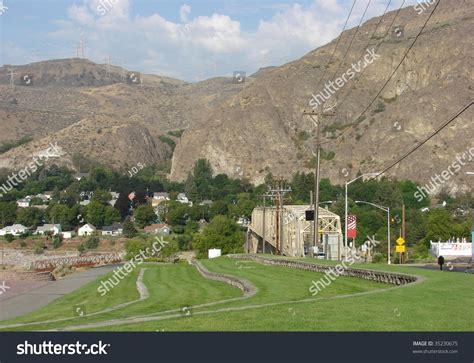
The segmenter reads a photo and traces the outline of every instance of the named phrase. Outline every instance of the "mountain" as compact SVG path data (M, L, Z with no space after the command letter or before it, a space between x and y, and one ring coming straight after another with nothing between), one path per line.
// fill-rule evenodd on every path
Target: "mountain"
M313 94L317 95L324 87L318 81L322 75L339 77L365 56L368 50L375 49L378 58L328 100L327 104L335 113L335 117L325 117L322 123L324 148L322 164L322 175L340 184L358 172L373 172L400 156L428 135L473 98L473 62L471 40L468 36L474 29L473 17L474 3L470 1L451 1L442 2L400 68L365 115L358 117L382 87L418 34L431 9L420 15L412 6L367 21L359 30L351 29L341 34L340 44L329 67L325 69L338 39L293 62L267 71L209 116L205 126L185 133L178 144L173 157L172 174L173 179L183 179L196 158L207 157L217 173L226 173L235 177L243 176L261 182L268 171L287 178L297 171L310 171L314 165L314 125L302 112L311 109L310 101ZM465 153L472 145L472 108L444 131L407 160L390 171L389 175L416 180L424 184L436 173L440 173L455 161L456 154ZM456 190L468 184L461 172L449 182L450 189ZM344 55L353 36L354 40L346 58Z
M279 67L264 68L239 83L233 78L218 77L191 84L178 80L95 63L82 59L55 60L20 66L6 65L0 69L0 120L3 127L0 143L14 142L27 136L33 139L0 155L0 167L15 169L28 162L32 154L45 149L50 142L57 142L64 154L55 161L78 169L77 158L82 157L117 168L138 163L152 164L171 161L170 177L174 180L184 180L198 158L208 158L215 172L262 182L268 172L287 178L298 171L311 172L314 167L314 123L302 113L312 109L312 97L323 91L325 82L345 75L368 54L372 54L373 62L349 79L330 97L325 106L335 114L321 121L323 144L322 175L339 184L360 172L373 172L390 163L428 135L473 98L473 63L471 34L474 28L474 2L466 0L446 0L441 3L404 61L380 95L376 97L417 36L435 4L422 13L410 7L368 20L360 27L344 31L340 37L294 61ZM460 156L472 147L472 108L387 175L429 183L431 177L445 170ZM468 184L463 171L474 171L474 163L467 163L446 185L453 191L465 190ZM15 69L16 85L13 91L9 86L9 71ZM32 77L33 86L20 86L20 80L26 75ZM141 81L130 83L132 72ZM360 117L361 112L374 100L372 106Z

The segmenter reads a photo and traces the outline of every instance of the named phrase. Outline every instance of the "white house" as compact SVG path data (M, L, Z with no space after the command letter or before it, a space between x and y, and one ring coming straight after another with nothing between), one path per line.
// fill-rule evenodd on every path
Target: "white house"
M22 208L26 208L29 207L32 199L30 196L25 197L17 201L17 203L18 207Z
M155 192L153 196L153 199L160 200L165 200L169 201L170 200L169 193L163 192Z
M123 231L123 225L119 223L116 223L110 226L104 226L102 229L102 235L117 236L118 236L122 235Z
M62 232L62 228L60 224L46 224L42 226L38 226L36 231L35 234L38 234L43 235L48 232L50 232L54 235L60 234Z
M0 236L4 236L8 234L16 236L20 235L27 232L28 230L28 228L20 224L13 224L15 225L4 227L6 228L0 229Z
M85 225L79 228L78 233L79 236L86 236L93 235L96 231L97 230L96 227L90 224L85 224Z
M71 239L77 234L73 231L65 231L61 233L62 237L65 239Z
M169 235L171 232L171 227L166 224L153 224L151 225L144 228L144 229L146 233L162 235Z
M187 204L192 206L192 202L190 202L188 197L187 197L185 193L179 193L177 197L177 201L183 204Z

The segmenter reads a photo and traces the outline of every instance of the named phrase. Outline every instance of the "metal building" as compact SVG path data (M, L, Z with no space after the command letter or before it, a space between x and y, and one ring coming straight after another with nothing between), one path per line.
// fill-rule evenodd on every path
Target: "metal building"
M314 211L313 206L307 205L287 205L280 208L274 207L258 207L253 210L252 214L251 223L248 228L247 237L249 252L254 253L262 252L297 257L303 257L310 251L312 240L313 221L306 220L306 211ZM317 251L323 253L326 259L336 260L340 260L343 253L343 238L340 217L326 209L319 207L319 230L320 236ZM263 241L265 238L265 251L263 251Z

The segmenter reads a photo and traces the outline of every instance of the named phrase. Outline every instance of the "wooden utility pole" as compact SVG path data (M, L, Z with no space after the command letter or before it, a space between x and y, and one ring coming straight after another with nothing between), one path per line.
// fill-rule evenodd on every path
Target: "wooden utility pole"
M320 171L321 149L321 124L324 117L335 116L335 112L327 113L324 112L324 102L319 108L318 112L315 111L303 112L303 115L310 116L315 124L316 128L316 158L315 179L314 202L314 214L313 233L312 252L308 253L308 255L313 256L314 254L314 247L318 245L319 239L319 220L320 180ZM317 120L314 119L314 116L317 116Z
M263 195L263 214L262 233L262 239L263 237L262 246L262 253L265 254L265 247L266 239L265 232L266 224L265 226L266 216L266 195Z
M406 251L406 211L405 205L403 202L402 209L402 236L405 241L405 251ZM402 253L401 254L401 263L403 263L405 259L405 252Z
M286 187L283 180L281 178L275 188L269 190L268 195L270 197L275 201L276 209L275 232L276 238L275 243L276 249L276 253L281 255L283 251L282 240L282 226L283 228L282 220L282 216L284 201L284 195L287 193L292 191L291 187Z

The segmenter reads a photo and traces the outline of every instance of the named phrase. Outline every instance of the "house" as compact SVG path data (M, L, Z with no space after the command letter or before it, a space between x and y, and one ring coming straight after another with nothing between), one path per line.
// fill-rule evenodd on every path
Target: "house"
M52 198L44 194L38 194L34 197L40 199L41 199L43 203L43 204L47 204L50 200Z
M22 208L26 208L29 207L32 199L30 196L25 197L17 201L17 203L18 207Z
M165 200L169 201L170 199L169 193L165 192L155 192L153 196L153 199L160 200Z
M144 228L144 229L146 233L162 235L169 235L171 232L171 227L166 224L153 224L151 225Z
M209 206L213 204L213 201L211 200L204 200L200 203L198 204L201 206Z
M60 224L46 224L42 226L38 226L35 233L36 234L44 235L46 233L51 232L53 236L54 235L60 234L62 232L62 228Z
M122 235L123 231L123 225L119 223L116 223L110 226L104 226L102 229L102 234L103 236L107 235L112 236L118 236Z
M27 232L28 230L28 228L20 224L13 224L15 225L4 227L6 228L0 229L0 236L4 236L8 234L15 236L17 236Z
M238 222L237 220L237 224L241 226L242 227L248 227L248 226L250 222L248 218L246 217L239 217Z
M88 236L92 235L97 231L96 227L90 224L85 224L85 225L79 228L78 233L79 236Z
M188 197L187 197L185 193L179 193L177 197L177 201L183 204L186 204L192 206L192 201L191 203Z
M184 203L188 203L189 201L189 200L185 193L179 193L177 196L177 201L183 202Z
M113 207L114 207L116 202L118 199L120 195L120 193L114 192L110 192L112 199L109 201L107 202Z
M74 175L75 179L79 181L84 178L88 178L90 174L91 173L78 173Z
M64 239L71 239L77 234L73 231L64 231L66 232L62 232L61 235Z
M43 194L44 196L50 200L51 199L52 199L54 193L52 192L54 191L45 191Z

